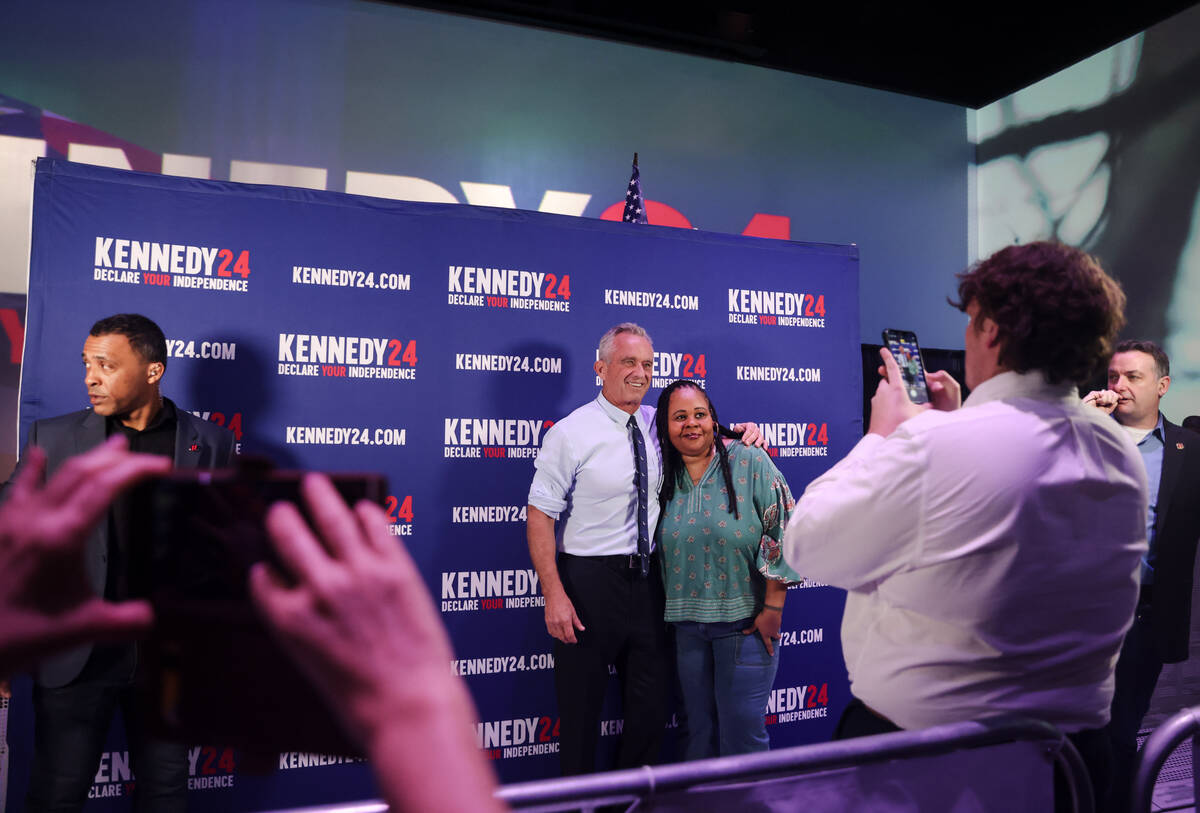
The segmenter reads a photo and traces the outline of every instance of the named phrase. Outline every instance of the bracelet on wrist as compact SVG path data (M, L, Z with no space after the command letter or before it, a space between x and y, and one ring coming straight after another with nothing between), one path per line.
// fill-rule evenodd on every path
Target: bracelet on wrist
M763 608L766 610L771 610L780 612L784 611L782 606L777 606L766 604L764 602Z

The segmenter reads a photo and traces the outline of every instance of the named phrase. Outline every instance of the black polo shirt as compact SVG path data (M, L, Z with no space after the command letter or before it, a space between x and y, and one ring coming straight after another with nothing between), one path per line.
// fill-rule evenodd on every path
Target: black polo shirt
M126 495L115 501L108 514L109 538L105 598L115 602L129 598L128 580L129 519L134 508ZM177 422L176 407L170 400L164 398L161 408L145 429L140 431L126 426L117 418L109 417L106 421L106 436L111 437L118 432L126 436L131 452L158 455L173 459L175 453Z

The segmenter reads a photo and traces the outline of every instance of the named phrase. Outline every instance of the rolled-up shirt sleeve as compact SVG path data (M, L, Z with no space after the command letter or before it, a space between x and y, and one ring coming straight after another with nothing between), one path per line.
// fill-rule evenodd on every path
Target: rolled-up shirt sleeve
M535 472L528 495L528 504L557 520L568 503L568 496L574 484L577 462L565 432L557 431L554 426L545 436L540 450L535 460Z

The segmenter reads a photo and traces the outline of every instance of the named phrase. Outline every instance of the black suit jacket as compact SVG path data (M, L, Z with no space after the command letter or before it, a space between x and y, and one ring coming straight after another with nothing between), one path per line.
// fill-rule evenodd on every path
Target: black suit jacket
M35 422L30 429L26 446L39 446L47 453L47 477L69 458L102 444L106 439L106 419L89 409ZM176 432L174 462L177 468L216 468L231 465L234 456L235 440L231 431L176 408ZM93 647L89 644L48 659L37 667L35 677L40 685L50 688L63 686L77 677L90 656ZM106 586L109 527L107 515L90 531L85 550L85 567L88 578L97 595L104 596Z
M1194 562L1200 531L1200 435L1164 420L1164 450L1155 524L1155 564L1152 602L1152 628L1156 652L1165 664L1187 660L1189 646Z

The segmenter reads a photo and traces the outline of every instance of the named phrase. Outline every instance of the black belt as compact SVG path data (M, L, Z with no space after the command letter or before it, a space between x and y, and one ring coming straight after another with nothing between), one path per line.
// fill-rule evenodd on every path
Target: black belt
M641 561L642 555L637 553L612 555L584 556L561 552L561 557L577 560L585 560L598 563L623 572L628 571L633 571L640 575L641 569ZM656 557L652 552L649 556L651 567L655 564Z

